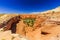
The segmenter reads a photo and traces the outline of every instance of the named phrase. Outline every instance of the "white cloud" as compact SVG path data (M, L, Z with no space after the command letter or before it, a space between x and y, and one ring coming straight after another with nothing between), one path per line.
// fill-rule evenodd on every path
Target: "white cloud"
M20 13L20 11L7 8L4 8L0 7L0 13Z
M60 6L54 9L41 12L36 12L26 13L22 11L22 12L18 10L15 10L7 8L0 7L0 13L15 13L26 14L35 14L46 13L54 11L56 12L60 12Z

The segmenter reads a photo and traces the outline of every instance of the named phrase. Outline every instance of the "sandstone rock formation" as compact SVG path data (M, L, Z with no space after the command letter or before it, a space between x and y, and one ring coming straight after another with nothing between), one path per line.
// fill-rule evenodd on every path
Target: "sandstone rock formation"
M9 30L9 29L12 29L13 30L13 29L17 29L15 30L16 33L27 37L28 39L30 39L30 40L60 40L60 7L56 8L56 9L49 10L44 12L41 12L39 14L18 14L18 15L11 15L9 14L8 16L6 15L3 16L3 19L1 19L1 21L0 21L0 27L3 27L6 26L5 30ZM15 26L14 27L12 26L13 23L16 23L16 24L14 24ZM5 17L7 20L4 20ZM18 23L16 23L18 21ZM13 28L16 27L16 28ZM10 15L10 16L9 15ZM6 17L7 17L7 18ZM9 19L10 18L10 19ZM3 21L2 20L3 20Z

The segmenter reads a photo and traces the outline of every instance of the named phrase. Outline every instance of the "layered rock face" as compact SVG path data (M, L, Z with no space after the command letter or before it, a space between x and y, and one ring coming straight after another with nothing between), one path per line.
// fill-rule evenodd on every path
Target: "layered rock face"
M13 30L14 29L14 31L12 32L16 32L15 31L14 27L15 29L16 24L19 22L20 18L21 17L17 14L6 14L0 17L0 28L4 28L4 30L9 30L9 29Z
M16 33L20 34L24 36L26 36L31 40L60 40L60 10L59 12L57 7L55 10L50 10L46 12L42 12L41 14L35 14L33 15L29 14L31 15L26 14L24 15L20 15L21 17L21 19L17 25ZM34 21L33 26L31 20L34 19ZM56 10L57 8L57 12ZM27 23L26 21L27 19ZM25 22L24 23L24 21L25 21ZM30 24L30 22L31 22L31 23ZM31 27L31 25L32 25L32 26ZM22 26L22 27L21 28L21 26Z
M42 24L41 31L42 34L41 34L42 40L60 40L60 11L58 9L60 9L60 7L55 9L55 10L52 10L44 14L49 18ZM56 10L57 9L57 10Z
M60 7L57 8L55 9L44 12L42 12L40 14L18 14L18 15L15 15L15 14L11 15L10 13L8 16L7 15L2 16L1 18L3 17L3 19L1 19L1 21L0 21L0 28L4 28L4 30L12 30L13 33L16 33L21 35L27 37L29 40L60 40L60 11L58 9L60 9ZM5 20L3 20L4 18L6 18ZM56 11L56 10L58 10ZM6 18L7 17L7 18ZM3 21L2 20L3 20ZM16 30L15 30L16 29Z

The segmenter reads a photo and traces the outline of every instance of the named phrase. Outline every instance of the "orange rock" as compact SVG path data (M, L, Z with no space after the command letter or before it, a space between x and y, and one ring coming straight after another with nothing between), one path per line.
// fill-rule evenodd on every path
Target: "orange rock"
M41 40L41 29L39 29L41 28L37 29L34 31L26 33L26 36L31 40Z
M20 21L17 25L16 29L16 33L20 34L21 35L25 35L25 27L26 25L22 22L24 21Z

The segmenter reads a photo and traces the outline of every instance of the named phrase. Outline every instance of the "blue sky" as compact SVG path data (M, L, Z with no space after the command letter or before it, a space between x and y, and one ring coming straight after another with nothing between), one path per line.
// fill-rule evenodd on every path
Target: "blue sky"
M57 7L60 6L60 0L0 0L0 13L25 13L38 12L49 10Z

